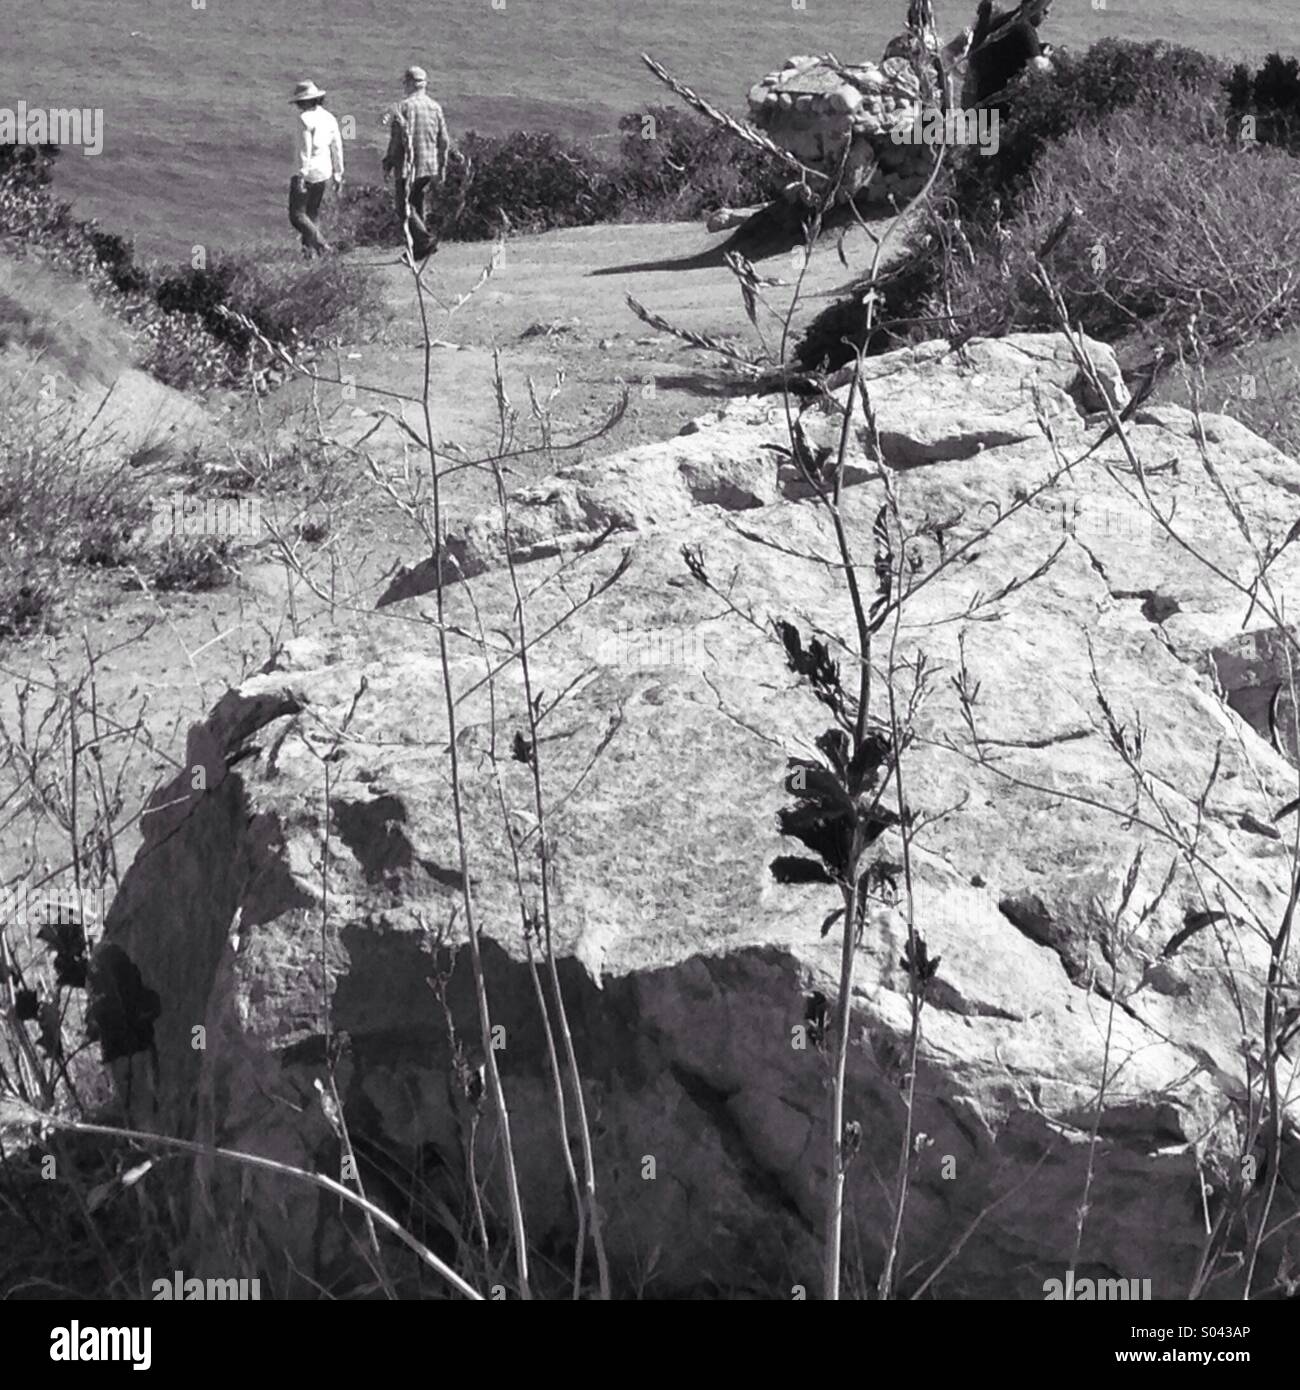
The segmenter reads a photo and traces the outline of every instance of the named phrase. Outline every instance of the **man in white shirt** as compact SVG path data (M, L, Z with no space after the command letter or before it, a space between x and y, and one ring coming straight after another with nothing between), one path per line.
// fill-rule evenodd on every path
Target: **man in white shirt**
M310 80L298 83L290 102L298 108L299 114L295 139L294 171L290 181L289 202L289 220L301 237L304 256L321 255L331 250L316 224L326 187L332 181L337 192L341 186L343 175L342 139L338 121L322 105L326 93Z

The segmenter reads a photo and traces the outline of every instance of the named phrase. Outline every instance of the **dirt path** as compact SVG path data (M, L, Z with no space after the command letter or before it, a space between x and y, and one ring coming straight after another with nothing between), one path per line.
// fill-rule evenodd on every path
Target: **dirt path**
M555 413L574 421L601 416L625 383L635 390L626 430L607 441L604 453L643 439L667 437L721 396L746 389L719 357L658 333L636 317L626 301L629 295L672 324L699 335L733 340L744 351L760 354L759 334L745 318L738 284L723 257L734 245L748 254L761 275L782 282L763 291L773 313L759 312L759 325L770 347L777 349L803 258L777 238L706 232L698 223L587 227L518 238L506 244L492 276L455 310L451 308L475 287L490 259L490 246L450 243L439 249L425 274L431 334L439 341L433 368L434 423L443 436L477 448L495 434L492 351L501 351L508 391L515 402L525 401L528 375L545 392L562 371L567 383ZM390 389L418 392L422 370L420 318L409 270L370 251L351 258L378 275L391 321L379 340L349 347L342 364L357 383L381 383ZM829 236L815 249L793 319L793 336L865 266L871 250L864 234L856 232L845 247L854 271L844 267ZM301 404L303 386L277 392L281 409Z

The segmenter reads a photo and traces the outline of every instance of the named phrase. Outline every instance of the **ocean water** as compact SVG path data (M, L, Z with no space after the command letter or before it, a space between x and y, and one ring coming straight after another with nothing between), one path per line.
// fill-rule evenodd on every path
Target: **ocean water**
M356 121L347 156L349 178L377 182L385 137L378 118L400 91L400 73L412 61L425 65L454 131L550 128L597 141L616 140L618 116L673 97L639 63L644 49L717 104L741 113L748 85L792 54L833 51L844 60L875 58L905 16L905 0L0 0L0 106L102 108L104 149L92 158L73 148L59 159L58 184L82 213L135 236L140 248L171 260L189 258L193 246L219 247L290 235L284 215L292 109L286 101L295 81L309 76L328 89L331 110ZM1057 0L1043 35L1057 44L1084 45L1105 34L1175 40L1234 58L1300 49L1300 0ZM972 19L975 5L935 5L945 38Z

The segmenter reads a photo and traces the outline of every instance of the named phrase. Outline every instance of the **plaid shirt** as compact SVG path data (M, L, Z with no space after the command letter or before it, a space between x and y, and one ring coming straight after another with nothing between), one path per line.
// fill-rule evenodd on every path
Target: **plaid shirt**
M408 96L394 110L390 128L389 145L383 167L396 171L409 182L415 179L440 176L445 169L450 145L448 128L441 106L423 91Z

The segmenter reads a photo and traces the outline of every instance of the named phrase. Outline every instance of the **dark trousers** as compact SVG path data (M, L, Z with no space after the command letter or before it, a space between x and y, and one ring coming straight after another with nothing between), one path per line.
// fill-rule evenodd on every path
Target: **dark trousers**
M436 245L436 236L430 234L427 226L429 194L436 182L434 175L413 179L409 185L399 173L395 177L395 197L399 226L404 222L409 232L415 258L421 259L429 255Z
M304 250L321 254L330 249L316 224L324 195L329 180L308 182L299 174L290 179L289 198L289 219L291 224L300 234Z

